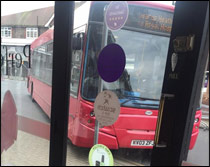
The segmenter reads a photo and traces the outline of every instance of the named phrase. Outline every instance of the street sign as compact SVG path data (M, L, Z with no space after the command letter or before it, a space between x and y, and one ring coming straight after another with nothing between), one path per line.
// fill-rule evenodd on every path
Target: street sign
M126 62L125 52L124 51L119 44L112 43L103 48L99 55L98 61L97 64L98 72L102 79L107 82L113 82L117 80L122 74L124 70Z
M112 92L108 90L106 90L98 94L98 95L95 100L94 106L94 110L95 116L98 121L100 126L109 126L115 123L118 118L118 117L120 113L120 105L118 97Z
M92 166L113 166L114 164L113 157L111 152L106 146L101 144L96 144L98 145L94 145L91 149L89 153L89 165Z
M122 28L126 22L128 17L129 10L128 9L128 5L126 1L112 1L109 5L106 11L105 17L105 21L107 26L110 30L118 30Z

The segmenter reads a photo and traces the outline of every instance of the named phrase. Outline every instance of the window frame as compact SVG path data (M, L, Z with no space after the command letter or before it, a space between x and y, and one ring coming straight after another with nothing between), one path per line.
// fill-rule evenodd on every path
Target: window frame
M38 37L39 36L38 33L38 28L36 27L27 27L26 30L26 39L33 39ZM35 35L36 33L36 37Z
M1 38L12 38L12 27L1 27ZM10 32L10 36L6 36L6 32ZM9 29L11 30L8 30ZM3 32L5 33L2 33Z
M38 47L33 50L32 55L36 55L37 56L32 56L32 68L31 75L42 82L50 86L52 86L52 69L53 54L52 50L48 51L47 48L49 45L53 43L53 40L51 40ZM45 77L41 76L43 75L43 71L44 72L46 76ZM46 59L45 60L45 61L42 60ZM50 69L51 71L49 71Z

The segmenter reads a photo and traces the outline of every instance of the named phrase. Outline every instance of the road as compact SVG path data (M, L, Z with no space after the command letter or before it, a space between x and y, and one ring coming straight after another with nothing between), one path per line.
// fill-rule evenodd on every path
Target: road
M29 94L26 87L26 81L20 81L4 79L1 82L1 105L3 100L4 94L9 89L14 97L18 112L17 113L20 117L22 116L36 121L48 125L50 124L50 120L38 105L37 102L33 103ZM121 149L117 150L111 150L113 154L117 166L125 165L125 164L134 166L139 165L150 165L151 154L151 150L128 149ZM189 152L187 161L194 164L209 166L209 130L200 129L200 132L195 146L193 150ZM83 165L87 164L89 149L85 148L80 148L72 145L70 141L68 143L68 151L70 151L71 155L67 160L67 163L71 161L68 159L74 156L75 162L78 156L80 162L84 161ZM48 130L49 132L49 127Z

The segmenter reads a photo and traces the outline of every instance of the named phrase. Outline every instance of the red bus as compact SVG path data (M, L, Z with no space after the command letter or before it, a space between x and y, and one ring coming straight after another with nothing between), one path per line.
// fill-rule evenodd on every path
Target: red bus
M116 81L112 83L103 82L103 89L114 91L120 100L121 108L118 120L111 126L100 128L98 143L103 144L111 149L126 148L141 148L152 149L154 144L154 139L162 86L169 44L173 16L174 6L171 6L149 2L136 2L128 1L129 11L129 16L123 28L118 31L112 31L108 30L107 37L107 44L114 43L121 45L125 52L126 56L126 67L121 77ZM101 49L103 41L104 11L109 2L96 1L94 2L87 2L75 10L72 61L71 70L70 101L68 131L68 137L74 145L82 147L92 147L94 140L95 117L93 108L95 99L98 92L98 82L99 76L97 70L97 56ZM46 114L50 117L51 105L52 56L53 48L53 29L49 29L31 44L32 56L32 68L28 77L28 90L34 100L39 104ZM189 150L193 148L199 131L199 126L201 119L201 111L199 108L196 114Z

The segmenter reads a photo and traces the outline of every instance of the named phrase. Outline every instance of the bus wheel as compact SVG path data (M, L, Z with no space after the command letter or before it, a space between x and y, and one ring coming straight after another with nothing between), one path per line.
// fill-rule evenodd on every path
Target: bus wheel
M31 85L31 94L32 102L36 102L35 101L33 97L33 82Z

